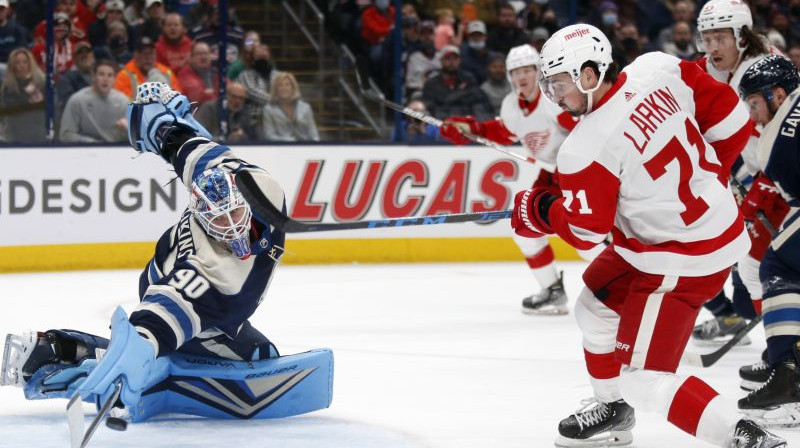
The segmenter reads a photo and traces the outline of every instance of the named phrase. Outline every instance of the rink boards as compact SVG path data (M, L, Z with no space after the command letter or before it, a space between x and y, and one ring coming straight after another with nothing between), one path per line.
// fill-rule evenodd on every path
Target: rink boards
M0 268L1 272L140 267L152 256L154 241L175 222L188 203L188 192L164 161L151 154L140 156L127 146L79 148L3 148L4 163L0 167ZM304 221L336 222L448 213L479 212L513 207L513 193L531 185L539 168L482 147L354 145L234 146L236 155L269 171L285 189L287 209L293 218ZM511 238L508 220L488 223L467 223L396 228L291 234L287 242L286 263L417 262L510 260L522 259ZM557 238L553 243L558 259L576 259L575 251Z

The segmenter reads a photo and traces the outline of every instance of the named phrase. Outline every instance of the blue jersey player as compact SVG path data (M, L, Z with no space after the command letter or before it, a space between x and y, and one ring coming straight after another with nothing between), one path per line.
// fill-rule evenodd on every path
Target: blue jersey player
M755 182L745 198L744 205L755 204L754 208L768 217L777 212L777 201L770 201L770 195L781 195L790 208L777 232L773 237L762 261L759 273L763 291L762 313L767 339L770 372L764 385L739 401L739 409L767 425L800 426L800 299L800 194L800 138L798 126L800 119L800 77L792 62L780 56L769 56L757 62L746 71L739 87L740 95L749 106L752 119L765 126L758 144L758 164L769 181Z
M73 330L54 330L7 336L0 384L22 386L28 399L80 396L101 405L120 384L122 389L115 414L139 422L165 411L223 418L265 418L289 416L327 407L331 401L332 353L326 349L280 357L275 346L247 321L263 300L283 252L285 234L254 213L237 185L237 178L247 176L258 189L258 196L285 211L284 192L267 172L236 157L230 148L212 142L207 131L191 116L189 99L161 83L143 83L128 110L129 140L136 151L157 153L168 162L191 192L191 202L179 221L162 235L139 281L140 302L128 318L120 307L112 316L110 340Z

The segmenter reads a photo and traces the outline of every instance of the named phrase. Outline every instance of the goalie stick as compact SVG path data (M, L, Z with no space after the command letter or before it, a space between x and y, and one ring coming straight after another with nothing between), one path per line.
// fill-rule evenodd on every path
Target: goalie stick
M418 120L439 128L444 125L443 121L429 115L424 114L386 99L384 95L372 88L365 89L361 78L360 69L356 69L355 73L358 86L361 93L367 98L380 103L386 107ZM536 165L550 172L555 172L556 168L554 165L534 158L517 153L493 141L472 133L461 130L461 133L464 137L471 141L496 150L514 158Z
M76 392L69 401L66 410L68 421L70 436L71 448L85 448L102 420L107 416L119 397L122 389L122 381L115 383L115 387L110 397L105 401L84 434L84 417L82 405L82 398L80 394Z
M719 348L713 352L701 355L694 353L685 353L683 359L687 364L705 367L709 367L715 363L729 351L763 320L762 315L758 315L735 334L732 338ZM762 210L757 210L756 216L773 237L777 234L777 231ZM747 195L747 190L741 182L732 175L730 178L730 184L736 189L738 194L743 198Z
M296 221L285 214L280 210L267 198L262 193L251 174L245 171L236 174L236 182L239 189L251 208L254 214L261 219L288 233L314 232L322 231L399 227L478 221L486 221L510 218L513 210L505 210L455 214L383 219L362 221L331 223L313 223Z

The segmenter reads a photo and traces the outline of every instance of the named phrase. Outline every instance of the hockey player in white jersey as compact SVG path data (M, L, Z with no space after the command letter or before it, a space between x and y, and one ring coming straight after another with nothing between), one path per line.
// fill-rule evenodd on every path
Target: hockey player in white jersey
M739 0L712 0L704 5L697 18L698 48L706 53L705 57L698 61L699 66L717 80L729 84L736 92L745 71L756 62L778 51L765 38L754 31L751 11L747 4ZM733 287L732 301L722 292L707 304L706 308L714 314L713 318L697 326L693 333L693 339L699 343L724 343L746 325L746 319L752 319L760 312L761 286L758 275L760 260L765 248L764 236L769 236L765 229L750 228L754 246L748 255L743 258L732 273ZM742 152L741 159L734 164L732 175L745 185L749 184L759 171L756 160L758 132L755 132ZM745 336L743 343L749 343L749 338ZM752 372L753 367L745 367Z
M247 321L264 298L284 250L284 233L253 213L237 183L247 178L266 200L285 211L284 192L269 173L236 157L229 148L210 141L210 135L190 114L190 101L167 85L153 82L140 85L128 112L130 144L139 152L153 152L168 162L191 193L191 203L174 226L168 229L157 242L154 255L141 274L139 285L140 302L128 318L121 307L113 314L111 340L73 330L57 330L6 337L0 384L22 387L28 399L81 397L99 404L104 403L118 384L122 384L118 413L135 422L166 411L222 418L266 418L287 416L326 407L330 404L332 356L328 349L281 357L273 344Z
M583 276L586 286L576 302L575 315L583 335L584 355L594 393L593 402L561 421L557 446L609 446L630 444L635 423L634 410L657 412L680 429L714 445L729 448L777 448L787 444L749 420L741 420L735 407L699 378L675 373L701 306L721 289L733 262L748 251L749 238L726 176L754 127L743 105L730 87L716 81L695 64L656 51L639 57L617 76L608 39L598 28L580 23L555 32L542 49L540 86L547 97L569 112L583 117L561 146L557 160L560 189L535 188L517 193L512 225L517 233L533 237L555 233L577 248L589 248L602 243L610 230L614 242L590 263Z
M792 61L776 55L765 58L752 65L745 73L739 87L740 95L750 108L751 117L759 124L765 125L758 147L758 163L766 178L758 178L745 199L744 215L753 219L756 212L781 219L777 226L778 230L765 253L760 267L760 279L763 286L763 311L768 353L768 375L765 384L739 401L739 409L765 425L800 427L800 315L800 169L797 130L800 114L800 79ZM786 211L776 199L779 194L792 208Z
M506 60L506 71L514 89L502 101L499 119L479 122L472 117L450 117L439 130L445 138L456 144L469 143L460 132L461 128L504 145L520 142L531 156L548 164L554 165L558 148L575 124L577 120L553 104L541 99L537 78L539 59L539 54L532 46L525 44L511 49ZM524 298L522 302L522 311L528 314L559 315L568 313L567 300L561 275L556 268L553 251L546 237L529 239L515 236L514 239L540 287L540 292ZM540 186L553 186L557 184L557 174L541 169L533 185Z

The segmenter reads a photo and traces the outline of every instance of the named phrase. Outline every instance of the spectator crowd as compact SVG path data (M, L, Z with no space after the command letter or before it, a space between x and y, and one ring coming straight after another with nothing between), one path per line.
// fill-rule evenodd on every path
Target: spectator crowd
M319 137L311 107L302 99L298 83L292 73L278 71L272 63L268 46L260 41L259 30L244 31L238 26L235 11L228 8L226 74L220 80L218 60L220 5L216 0L56 0L53 24L54 127L57 142L106 143L127 141L127 106L140 84L150 81L164 82L187 95L197 109L197 117L220 141L235 142L267 140L280 141L316 141ZM0 0L0 142L46 142L46 37L45 2L40 0ZM220 127L220 115L227 117L227 127ZM219 98L222 83L226 89L225 98Z
M698 60L696 18L706 0L576 0L576 10L569 9L572 2L549 0L403 0L402 17L401 67L395 67L393 32L395 17L394 2L375 0L317 0L327 13L328 29L341 42L349 45L369 61L370 72L389 97L393 93L396 70L401 72L405 102L438 118L472 115L481 121L497 116L502 98L512 89L505 74L505 58L510 48L527 43L539 50L552 33L574 21L589 23L603 30L612 43L614 60L621 69L641 54L652 51L662 51L687 60ZM755 30L800 67L800 0L746 0L753 14ZM407 122L405 136L399 138L411 141L433 141L437 135L419 131L420 124Z
M162 81L184 92L196 104L199 120L223 141L311 141L320 139L311 105L303 100L296 77L275 67L269 46L260 39L264 29L244 30L238 26L235 11L228 9L226 76L220 79L218 61L219 0L56 0L53 35L53 68L56 139L65 142L120 142L125 140L125 108L139 84L148 81ZM603 30L613 44L613 58L621 69L644 52L663 51L683 59L698 59L696 17L705 0L578 0L574 3L548 0L402 0L401 23L396 23L395 0L314 0L325 14L326 29L334 40L351 48L378 86L392 99L399 81L405 104L439 118L470 115L482 121L497 116L502 99L512 90L504 68L508 49L527 42L539 50L552 33L575 20L592 24ZM43 0L0 0L0 142L41 142L46 140L45 12ZM800 0L749 0L755 30L800 67ZM434 141L439 136L417 123L406 122L397 140ZM219 116L226 116L229 124L221 129ZM395 58L395 49L400 47L402 54ZM218 97L223 86L226 98Z

